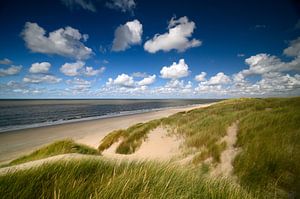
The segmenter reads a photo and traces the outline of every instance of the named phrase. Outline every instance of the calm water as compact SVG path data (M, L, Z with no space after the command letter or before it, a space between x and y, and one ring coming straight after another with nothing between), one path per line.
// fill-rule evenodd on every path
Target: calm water
M0 100L0 132L19 129L43 126L78 121L83 120L87 120L131 114L172 107L184 106L207 103L217 101L214 99L199 99L195 100Z

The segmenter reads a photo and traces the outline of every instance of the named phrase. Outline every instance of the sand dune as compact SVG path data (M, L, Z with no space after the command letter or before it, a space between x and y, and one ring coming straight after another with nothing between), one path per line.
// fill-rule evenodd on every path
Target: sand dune
M126 155L120 154L115 153L116 149L121 142L121 140L115 143L108 149L102 152L102 155L105 157L121 160L125 159L130 160L154 160L167 161L171 159L175 156L180 154L180 147L182 140L174 136L168 135L166 129L162 128L163 127L158 127L150 132L147 139L144 141L140 147L135 153Z
M144 113L103 119L65 124L36 128L15 131L0 133L0 162L3 163L28 153L42 146L61 139L71 138L80 143L86 144L93 147L97 147L101 139L108 133L114 130L128 127L139 122L146 122L151 120L169 116L177 112L190 110L196 108L205 107L214 103L184 107L176 108L172 108Z

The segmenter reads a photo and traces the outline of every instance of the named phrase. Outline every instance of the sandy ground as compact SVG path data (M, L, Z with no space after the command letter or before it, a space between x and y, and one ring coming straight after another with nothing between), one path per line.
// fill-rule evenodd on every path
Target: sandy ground
M111 147L101 153L104 157L111 158L119 160L150 160L169 161L173 157L180 154L180 147L182 140L174 136L167 135L167 130L161 127L159 127L149 132L146 140L142 144L138 150L135 153L126 155L120 154L115 153L116 149L121 142L121 141L114 143Z
M148 138L143 142L141 146L134 154L126 155L120 154L116 154L115 151L121 141L114 143L111 147L106 150L102 152L102 156L89 155L75 154L66 154L58 155L47 158L32 161L13 166L8 167L0 168L0 175L3 175L7 173L38 167L44 164L49 163L73 160L84 159L94 159L98 160L103 159L118 161L129 160L127 161L138 160L136 161L145 160L168 161L173 157L180 153L180 148L181 140L174 136L167 135L167 131L160 126L152 131L148 134Z
M4 175L4 174L18 171L25 170L41 166L42 165L47 163L60 162L63 160L64 161L74 160L89 159L87 160L93 159L97 159L99 160L104 158L101 156L89 155L77 154L73 153L75 154L66 154L58 155L42 159L38 160L36 160L20 164L13 166L8 167L0 168L0 175Z
M221 142L225 141L227 145L227 147L221 154L220 158L220 162L214 170L212 170L211 175L214 176L219 176L221 175L227 177L232 175L233 167L232 163L235 157L239 151L238 149L234 147L234 143L235 144L237 140L238 122L239 121L235 122L230 126L228 127L227 131L227 135L222 138Z
M190 110L196 108L205 107L212 104L204 104L201 105L177 108L173 108L157 111L132 115L109 118L89 121L85 121L73 123L50 126L14 131L0 133L0 162L3 163L28 153L44 145L60 139L71 138L78 142L89 145L93 147L97 147L101 139L108 133L114 130L128 127L136 123L142 122L146 122L150 120L166 117L178 112Z

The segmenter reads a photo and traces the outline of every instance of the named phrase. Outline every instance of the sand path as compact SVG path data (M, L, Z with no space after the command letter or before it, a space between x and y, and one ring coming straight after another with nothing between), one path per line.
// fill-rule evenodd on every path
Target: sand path
M239 151L238 149L234 147L235 144L237 140L238 125L238 121L237 121L232 124L232 125L228 127L227 131L227 135L222 138L221 141L221 142L225 141L227 145L227 148L221 153L220 162L217 166L217 167L212 170L211 175L214 176L223 176L227 177L232 175L233 170L233 166L232 163L235 157Z
M126 155L124 154L119 154L115 153L116 150L121 141L114 143L111 147L101 153L103 156L109 158L120 160L150 160L169 161L173 157L180 154L180 147L182 140L175 136L167 135L167 130L161 127L159 127L149 132L148 137L142 144L138 150L135 153Z

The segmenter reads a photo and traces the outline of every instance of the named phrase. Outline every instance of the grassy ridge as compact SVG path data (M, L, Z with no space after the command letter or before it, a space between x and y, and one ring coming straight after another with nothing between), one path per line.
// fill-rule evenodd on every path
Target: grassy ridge
M96 155L100 153L97 150L85 145L76 143L72 140L68 139L66 140L58 141L53 143L53 144L48 145L37 150L28 155L23 156L10 162L7 166L9 166L23 163L31 161L45 158L61 154L74 153L87 154Z
M270 99L260 100L260 106L256 106L255 110L242 117L239 126L239 130L237 146L242 148L242 152L235 160L234 165L235 173L239 178L242 185L254 189L265 190L270 193L270 197L280 197L284 198L291 197L300 197L300 98L292 98L288 99Z
M152 121L145 123L139 123L128 128L129 129L121 130L113 131L113 132L104 137L98 148L100 152L108 148L114 143L120 140L118 139L122 140L118 147L117 146L116 152L120 154L129 154L134 153L137 148L139 148L142 143L144 139L146 139L148 133L153 129L154 129L161 123L160 120L152 120Z
M226 129L235 121L239 121L239 128L237 146L241 148L242 153L234 160L234 170L242 186L262 193L271 197L287 197L288 195L300 197L300 138L300 97L293 98L253 99L246 98L244 99L234 99L223 101L209 107L178 113L166 118L154 121L158 125L162 125L173 132L184 138L184 143L185 149L194 155L193 161L196 165L211 157L213 159L212 166L219 162L221 153L226 147L226 143L220 143L220 139L226 135ZM128 138L133 131L135 139L127 139L127 145L135 145L135 143L141 143L140 139L145 137L149 131L143 131L139 132L140 129L145 129L150 123L139 124L138 128L129 128L125 130ZM124 150L126 154L129 150ZM121 144L118 148L122 148Z
M212 158L213 162L212 166L218 163L221 153L226 147L226 143L220 143L220 139L225 136L227 127L237 120L239 121L238 139L236 145L242 151L234 160L234 172L242 188L252 193L257 193L262 198L300 198L300 97L294 98L254 99L235 99L227 100L205 108L178 113L169 117L138 124L123 130L114 131L106 136L99 147L100 152L121 139L121 143L116 152L126 154L133 153L140 145L150 131L160 125L184 138L184 148L194 155L193 163L202 167L196 167L196 171L190 171L180 168L176 169L168 165L145 162L141 163L122 163L82 161L65 165L55 164L28 171L10 174L0 177L0 196L3 192L9 198L13 192L20 192L18 196L26 198L30 194L39 197L54 197L54 193L64 198L76 197L83 198L93 197L98 198L144 198L148 196L152 198L250 198L241 188L235 187L227 182L216 180L208 180L201 175L203 168L202 162L208 158ZM13 164L36 159L40 159L49 155L74 152L93 154L98 154L96 150L83 147L72 142L66 145L62 144L55 144L47 149L41 149L27 157L22 158ZM27 184L31 187L38 186L41 190L27 190ZM34 179L32 183L27 180Z
M210 180L203 177L199 172L180 168L176 168L169 165L150 162L123 162L119 164L108 161L82 160L65 163L64 162L47 165L33 169L0 176L0 194L2 198L186 198L225 199L229 198L234 199L238 199L242 198L247 199L253 198L246 192L239 187L235 186L224 180Z

